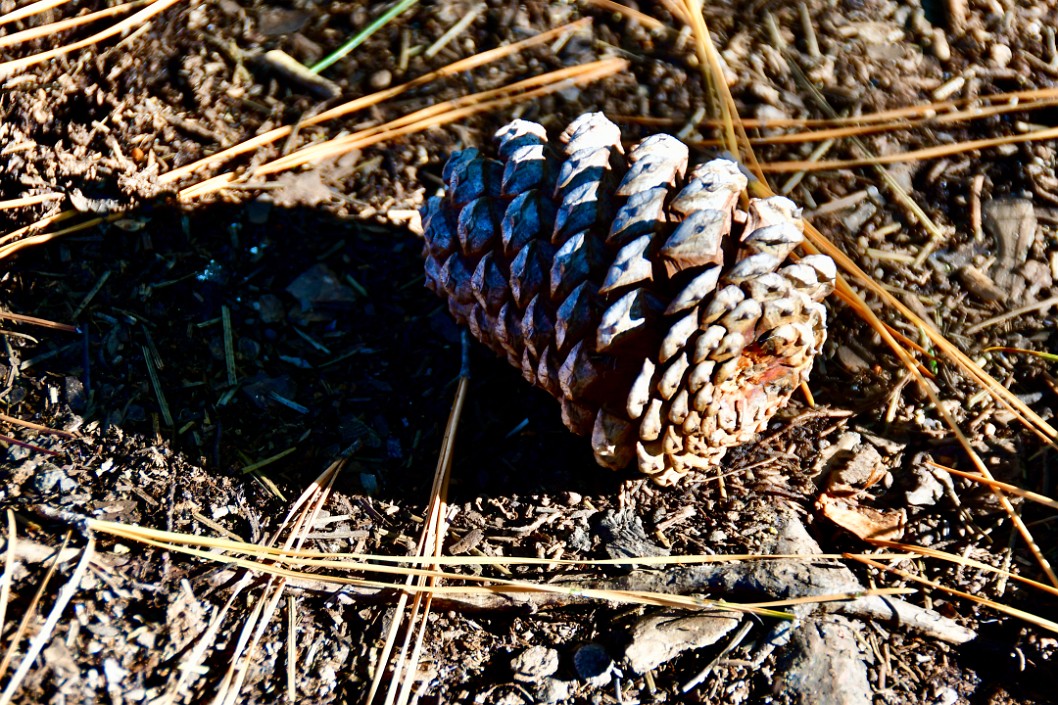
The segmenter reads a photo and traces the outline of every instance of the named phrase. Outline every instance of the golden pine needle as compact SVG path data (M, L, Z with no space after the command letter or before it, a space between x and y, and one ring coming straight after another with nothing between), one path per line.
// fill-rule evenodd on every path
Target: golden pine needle
M137 27L141 25L181 0L153 0L148 6L131 16L97 33L78 41L63 45L26 57L0 63L0 76L9 76L30 67L93 45Z

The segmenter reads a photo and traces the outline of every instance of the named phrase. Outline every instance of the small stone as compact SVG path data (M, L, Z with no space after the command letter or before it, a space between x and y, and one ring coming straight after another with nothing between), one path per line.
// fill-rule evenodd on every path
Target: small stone
M920 506L932 506L944 495L944 487L934 474L926 467L919 466L912 469L912 475L915 483L914 487L906 492L906 500L909 505Z
M936 705L953 705L959 701L959 696L956 690L950 687L939 687L935 692L933 703Z
M1010 62L1012 58L1012 50L1007 45L1001 44L994 44L990 50L990 57L992 64L998 68L1005 68Z
M526 682L538 681L554 674L559 668L559 654L555 649L538 645L527 649L513 659L511 665L515 680Z
M539 702L544 703L556 703L563 702L569 699L570 695L570 683L553 677L548 677L542 680L536 689L535 694Z
M246 211L247 219L251 224L258 225L263 225L267 223L274 204L274 201L269 194L262 194L245 205Z
M687 650L701 648L715 643L737 626L742 619L736 612L723 612L702 614L670 610L648 615L636 622L631 632L631 642L624 654L634 673L642 674L655 669Z
M67 376L64 381L64 397L66 402L73 411L78 412L83 412L87 405L87 395L83 383L79 378L71 376Z
M781 687L786 702L807 705L811 703L828 703L834 705L870 705L872 699L866 664L861 656L857 641L855 628L849 620L840 616L833 615L804 621L798 629L793 630L792 639L780 664L777 687Z
M270 294L265 294L257 301L253 303L253 307L260 317L262 322L267 324L276 323L284 320L286 316L286 311L282 301L277 296Z
M593 643L589 643L579 648L575 653L573 658L575 670L580 678L595 687L604 687L611 682L615 663L603 646Z
M380 90L384 89L390 86L392 82L392 73L387 69L383 69L376 72L370 77L369 84L373 89Z

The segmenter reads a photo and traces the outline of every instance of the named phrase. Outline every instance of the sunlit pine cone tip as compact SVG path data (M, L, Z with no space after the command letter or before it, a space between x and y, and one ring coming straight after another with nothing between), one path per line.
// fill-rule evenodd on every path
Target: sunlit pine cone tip
M499 130L489 156L472 148L453 153L443 169L445 195L430 198L422 212L427 286L445 299L456 320L560 402L563 422L575 433L589 435L598 463L617 470L632 463L661 484L672 484L687 472L713 469L729 447L751 441L808 377L826 336L826 311L821 302L833 289L837 269L829 257L813 254L790 264L786 258L804 239L799 207L784 197L751 199L745 212L737 206L748 181L733 161L718 159L688 169L688 147L666 133L647 137L625 153L619 128L599 112L579 116L554 142L540 124L517 119Z

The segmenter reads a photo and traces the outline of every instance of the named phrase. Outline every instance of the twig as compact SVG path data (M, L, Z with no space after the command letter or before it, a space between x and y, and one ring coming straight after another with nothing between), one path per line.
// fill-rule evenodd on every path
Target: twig
M147 346L143 344L142 349L143 356L147 367L148 375L158 403L165 425L170 429L174 427L173 419L159 378L154 360Z
M432 58L442 51L452 40L468 28L487 7L484 3L479 3L462 17L448 30L430 46L424 52L425 58Z
M0 421L20 426L47 434L54 435L69 439L77 438L77 435L66 431L50 428L50 427L0 413Z
M1004 313L982 321L967 328L964 333L971 335L991 326L998 324L1027 313L1038 312L1042 312L1054 305L1058 304L1058 297L1052 297L1041 301L1016 308Z
M15 313L0 311L0 319L5 319L27 324L34 325L49 329L73 333L79 332L77 327L72 325L54 322L46 319Z

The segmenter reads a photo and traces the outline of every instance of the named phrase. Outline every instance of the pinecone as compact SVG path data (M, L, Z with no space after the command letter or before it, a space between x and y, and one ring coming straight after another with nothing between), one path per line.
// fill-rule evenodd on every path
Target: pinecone
M746 212L736 206L748 182L735 163L721 158L693 167L687 177L688 148L665 133L647 137L625 155L619 128L599 112L578 117L552 145L541 125L517 119L497 132L496 159L471 148L453 154L442 171L447 193L430 199L422 211L427 286L447 300L451 314L480 340L522 370L523 377L559 399L564 424L577 434L590 434L596 459L603 466L620 469L632 461L661 484L671 484L687 471L713 468L728 448L751 440L806 378L826 336L826 311L820 301L833 290L836 269L830 257L815 255L781 266L804 237L799 208L787 198L750 199Z

